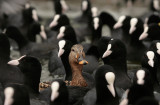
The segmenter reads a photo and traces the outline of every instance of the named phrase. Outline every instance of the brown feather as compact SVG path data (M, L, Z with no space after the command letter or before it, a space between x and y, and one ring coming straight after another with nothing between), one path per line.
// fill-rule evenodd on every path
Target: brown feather
M85 55L85 53L84 53L82 45L78 44L77 44L75 45L71 48L71 51L69 55L69 61L71 66L72 72L72 81L70 83L71 86L75 86L86 87L87 86L87 82L86 81L82 75L82 73L83 65L81 65L78 63L78 59L80 55L82 55L84 59Z

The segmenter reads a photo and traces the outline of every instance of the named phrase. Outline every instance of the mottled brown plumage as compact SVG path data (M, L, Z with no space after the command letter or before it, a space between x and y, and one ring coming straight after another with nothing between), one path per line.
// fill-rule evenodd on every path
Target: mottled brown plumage
M75 45L71 48L71 51L69 55L69 62L71 66L72 72L72 81L70 83L71 86L75 86L86 87L87 85L86 81L82 75L83 64L79 62L83 62L87 64L87 62L88 61L84 60L85 56L85 53L84 53L82 45L78 44L77 44Z

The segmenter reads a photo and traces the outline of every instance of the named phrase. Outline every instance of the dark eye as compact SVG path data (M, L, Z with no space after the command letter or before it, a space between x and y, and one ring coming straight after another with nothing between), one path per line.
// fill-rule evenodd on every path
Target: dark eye
M73 48L72 51L75 51Z

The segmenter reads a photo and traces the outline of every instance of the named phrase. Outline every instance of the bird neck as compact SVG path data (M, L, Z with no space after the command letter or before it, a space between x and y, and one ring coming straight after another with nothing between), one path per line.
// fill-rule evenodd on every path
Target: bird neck
M28 40L26 39L25 38L23 35L19 35L13 39L17 42L17 43L19 47L19 49L21 49L28 44Z
M76 39L76 34L74 33L72 33L72 36L67 38L68 37L65 37L63 38L70 41L74 44L78 44L77 37Z
M71 61L70 63L72 71L72 78L71 85L74 86L86 87L87 85L86 81L82 75L82 71L83 65L78 64L77 62L73 62Z
M54 102L50 102L50 105L68 105L68 97L63 97L59 98L58 96L57 100L56 98Z
M131 36L130 43L132 45L134 45L138 47L138 46L143 45L142 41L139 40L139 38L144 29L143 30L143 26L141 27L137 27L137 29L129 36Z
M33 93L39 94L39 86L40 80L40 76L38 76L35 74L28 73L26 74L25 75L25 84L31 89Z
M102 34L102 26L99 26L97 30L93 29L92 32L92 43L95 43L101 38Z
M28 30L27 35L28 40L34 42L36 42L36 33L30 30Z
M140 45L144 45L141 43L143 42L139 40L139 36L135 35L138 34L136 32L132 34L130 40L130 44L133 45L138 45L136 46Z
M107 24L110 29L111 30L115 30L113 28L116 23L116 21L113 17L108 24Z
M108 98L109 100L114 100L114 98L110 91L108 90L107 85L104 85L105 83L102 83L101 81L98 81L98 82L101 82L101 83L99 83L98 84L96 83L96 94L97 94L97 101L96 101L97 103L106 103L106 101L108 101ZM117 94L116 95L117 96ZM107 100L106 100L107 99Z
M160 81L160 66L159 64L157 67L157 77L159 83ZM160 58L159 54L155 54L158 56L156 56L158 61L157 60L158 64L160 63Z
M69 63L69 60L67 56L69 55L69 53L67 54L62 55L61 59L65 69L66 75L65 80L67 81L71 81L72 79L72 72L71 67Z
M108 64L112 66L115 70L115 71L119 71L127 73L127 64L126 57L120 56L122 57L117 57L114 59L115 58L111 58L107 61L109 62L105 62L103 63Z

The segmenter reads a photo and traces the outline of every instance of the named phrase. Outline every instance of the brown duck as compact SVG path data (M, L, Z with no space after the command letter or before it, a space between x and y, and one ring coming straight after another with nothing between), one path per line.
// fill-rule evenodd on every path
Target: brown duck
M84 58L85 58L85 54L83 50L83 46L79 44L75 44L77 45L73 45L73 48L72 46L71 51L69 55L69 61L72 71L72 81L70 83L71 86L76 86L85 87L87 86L87 82L86 81L82 75L83 64L84 65L88 63Z

